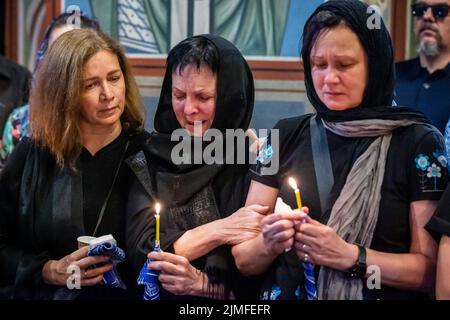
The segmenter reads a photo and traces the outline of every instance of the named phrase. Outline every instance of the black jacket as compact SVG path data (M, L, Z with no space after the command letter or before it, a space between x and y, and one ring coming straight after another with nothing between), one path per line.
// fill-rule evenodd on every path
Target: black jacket
M84 206L89 197L95 197L105 189L100 187L97 194L85 194L82 187L89 188L83 184L81 170L74 171L66 168L61 169L56 165L54 157L47 151L38 147L25 137L13 152L0 176L0 299L32 299L73 298L78 295L63 288L45 285L42 280L42 268L49 259L58 260L77 249L76 237L85 234L85 223L83 213ZM101 222L98 235L113 233L119 247L125 249L124 211L127 198L127 191L131 180L135 176L127 165L121 165L118 177L108 202L103 220ZM131 137L126 156L131 159L135 157L145 140L147 133ZM83 296L87 298L102 298L127 297L125 292L114 293L110 296L106 293L98 294L98 288L88 287L81 296L92 288L91 292ZM118 270L126 284L134 284L136 279L131 279L127 263L118 264Z

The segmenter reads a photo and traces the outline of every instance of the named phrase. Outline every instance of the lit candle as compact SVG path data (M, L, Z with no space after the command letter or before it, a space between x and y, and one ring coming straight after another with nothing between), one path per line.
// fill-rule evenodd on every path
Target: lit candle
M160 241L160 213L161 207L159 203L158 202L155 204L155 208L156 214L155 213L156 225L156 232L155 247L159 247Z
M307 295L307 300L317 300L317 290L315 277L314 266L311 262L308 262L308 255L306 252L304 256L304 261L302 262L304 275L305 279L305 287ZM288 181L290 186L293 188L295 193L298 209L302 210L302 204L301 200L300 191L294 178L290 177ZM302 223L306 223L306 219L302 219Z
M289 184L294 190L296 198L298 209L302 209L302 205L300 191L294 178L290 177L288 181L289 181Z

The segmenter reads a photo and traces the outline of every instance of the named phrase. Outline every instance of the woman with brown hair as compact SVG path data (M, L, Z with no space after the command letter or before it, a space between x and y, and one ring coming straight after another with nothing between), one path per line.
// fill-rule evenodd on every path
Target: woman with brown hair
M252 171L252 180L245 205L259 204L269 206L276 213L267 215L261 222L261 233L253 239L233 247L233 254L240 272L251 275L263 274L262 299L376 300L409 299L426 299L434 287L437 245L423 227L433 213L447 183L447 165L442 156L444 148L442 136L423 114L407 107L392 107L395 77L393 48L388 30L380 19L380 28L367 28L369 6L357 0L335 0L322 3L306 22L303 33L302 52L307 96L318 113L282 120L275 126L279 131L279 157L280 171L275 174L266 174L264 168L268 164L260 160ZM296 201L294 190L287 184L289 177L295 178L300 184L304 209L309 215L274 209L278 196L294 207Z
M113 268L110 259L103 256L87 257L88 247L77 249L77 237L83 235L98 236L112 233L120 248L124 248L124 212L128 185L134 172L123 162L135 160L145 138L143 130L144 114L140 96L123 51L116 42L100 32L90 29L81 29L67 32L59 37L49 49L36 74L36 81L30 101L31 139L24 138L10 157L0 178L0 296L5 298L46 299L51 298L66 299L130 297L124 291L103 286L96 286L103 280L103 274ZM70 290L68 283L78 274L71 275L68 270L78 270L79 283L83 290ZM133 280L127 281L126 263L118 266L119 273L126 284L131 284Z

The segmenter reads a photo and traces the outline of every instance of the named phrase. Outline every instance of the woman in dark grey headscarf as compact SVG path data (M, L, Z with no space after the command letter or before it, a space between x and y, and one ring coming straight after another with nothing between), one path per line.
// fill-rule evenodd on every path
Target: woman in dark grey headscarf
M318 112L316 116L308 115L280 121L276 126L280 131L280 171L275 175L264 175L264 162L254 168L252 185L245 205L256 203L273 207L278 194L294 208L295 204L294 193L285 180L292 176L299 181L306 212L311 215L277 212L263 219L261 236L232 248L238 267L249 274L265 273L266 280L262 293L263 298L295 299L304 297L305 281L299 260L317 265L315 285L319 299L398 299L422 297L433 288L436 257L436 244L423 227L431 215L446 183L446 162L442 161L443 140L440 134L423 115L409 108L391 106L394 84L393 50L389 34L380 17L379 27L372 28L368 21L374 14L367 5L355 0L335 0L320 5L305 24L302 54L308 98ZM284 250L293 246L295 250L285 253Z
M237 244L258 234L261 219L268 209L258 205L242 208L249 184L248 171L248 158L245 164L236 164L237 152L249 153L247 147L235 148L233 152L217 152L215 162L208 165L203 156L210 145L203 137L208 129L215 129L224 143L229 136L228 129L240 130L243 134L248 128L252 114L254 99L253 77L245 60L237 48L228 41L218 36L202 35L185 39L171 50L167 59L167 67L155 120L155 128L146 151L149 175L140 177L140 183L132 187L128 220L129 248L136 251L136 271L140 269L148 253L152 251L155 238L155 223L153 208L156 201L161 202L163 208L161 214L161 248L163 253L152 253L148 256L153 260L150 267L161 272L159 278L165 291L161 294L163 299L169 298L171 294L217 298L228 298L232 289L235 295L240 294L233 285L237 276L229 245ZM185 163L177 164L173 157L179 141L172 141L174 130L185 128L191 136L187 138L188 144L193 143L194 147L190 150L184 150ZM196 149L196 143L200 143L200 149Z

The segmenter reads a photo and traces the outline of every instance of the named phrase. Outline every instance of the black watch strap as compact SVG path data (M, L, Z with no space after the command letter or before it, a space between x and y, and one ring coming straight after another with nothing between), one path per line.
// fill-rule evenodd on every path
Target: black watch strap
M366 248L362 246L358 245L357 244L358 250L358 257L356 262L348 271L350 277L353 278L364 278L366 274L367 270L366 257Z
M358 245L358 250L359 250L357 262L360 264L366 264L366 251L365 247Z

